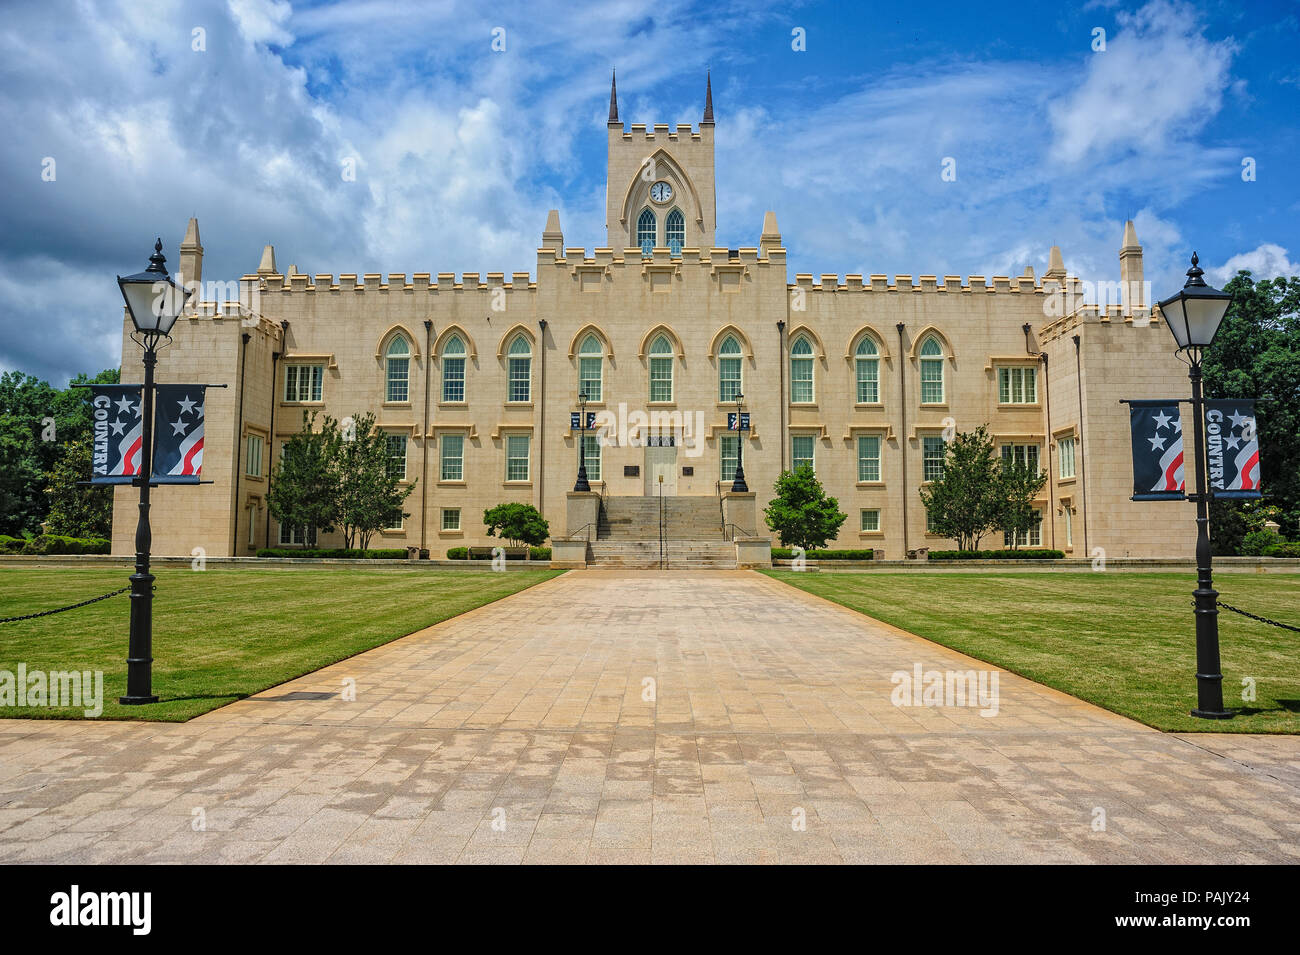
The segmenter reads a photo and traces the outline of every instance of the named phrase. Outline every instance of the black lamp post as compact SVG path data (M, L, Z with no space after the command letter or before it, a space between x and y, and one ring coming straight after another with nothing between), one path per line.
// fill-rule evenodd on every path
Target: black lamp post
M735 397L736 405L737 457L737 465L731 490L733 493L749 491L745 478L743 468L743 452L744 436L743 419L741 413L741 403L744 396L738 393Z
M584 391L579 394L580 408L580 439L578 443L578 474L574 489L575 492L587 492L591 491L585 463L585 425L586 421L585 406L589 395Z
M1208 524L1208 494L1204 448L1204 410L1202 364L1203 351L1209 347L1232 300L1231 294L1212 288L1204 282L1197 255L1193 253L1185 287L1175 295L1160 302L1159 307L1177 343L1178 350L1187 355L1191 383L1196 473L1196 502L1198 532L1196 548L1198 584L1194 594L1196 634L1198 702L1191 715L1207 719L1226 719L1234 715L1224 709L1219 646L1217 596L1212 584L1212 563Z
M154 372L159 341L168 337L191 292L173 283L167 272L159 238L146 270L117 280L136 332L132 337L143 349L144 379L141 395L142 432L139 470L133 482L140 488L139 515L135 539L136 549L135 573L131 576L129 645L127 663L127 694L118 700L123 706L156 703L159 698L151 693L152 637L152 591L154 578L150 571L151 530L149 520L154 391Z

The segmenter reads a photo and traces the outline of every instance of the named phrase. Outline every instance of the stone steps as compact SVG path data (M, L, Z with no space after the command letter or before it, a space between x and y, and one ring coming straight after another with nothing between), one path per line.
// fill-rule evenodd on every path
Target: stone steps
M602 540L658 540L661 532L661 505L659 497L610 497L605 499L597 523L597 539ZM715 497L664 497L662 501L663 534L667 539L684 540L722 541L721 510Z
M588 545L588 565L592 567L656 569L661 566L660 542L657 538L650 540L595 540ZM663 553L667 569L736 569L735 545L725 541L665 541Z

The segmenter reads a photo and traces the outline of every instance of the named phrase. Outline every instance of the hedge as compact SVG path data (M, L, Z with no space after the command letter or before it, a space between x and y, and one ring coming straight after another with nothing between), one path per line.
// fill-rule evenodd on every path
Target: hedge
M0 535L0 553L34 555L56 555L109 554L111 545L107 538L80 538L58 535L42 535L29 539Z
M805 555L806 559L823 560L874 560L874 551L870 549L841 549L837 550L808 550ZM793 548L773 547L771 553L773 559L793 559Z
M367 550L340 548L328 549L274 548L262 548L255 553L258 558L324 558L347 559L376 559L381 560L406 559L408 552L404 549L379 549Z
M530 553L529 560L551 560L552 552L550 547L533 546L529 548ZM469 559L469 547L455 547L447 550L447 559L456 560L464 560ZM491 560L491 554L476 556L471 559L480 560ZM517 560L524 558L513 554L508 554L506 559Z
M1300 542L1280 541L1272 546L1263 549L1261 556L1277 558L1300 558Z
M1005 549L1001 550L955 551L930 551L927 558L932 561L965 560L1047 560L1064 559L1065 555L1063 551L1047 549L1026 549L1014 550Z

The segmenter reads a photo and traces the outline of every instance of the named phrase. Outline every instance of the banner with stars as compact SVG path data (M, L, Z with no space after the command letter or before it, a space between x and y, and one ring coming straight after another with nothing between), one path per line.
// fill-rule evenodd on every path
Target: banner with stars
M131 484L139 473L142 454L142 436L141 385L97 384L90 387L93 439L91 485Z
M1163 400L1132 400L1128 402L1130 408L1134 487L1133 500L1179 500L1185 498L1185 484L1182 422L1177 401Z
M196 484L200 482L204 440L204 406L206 385L158 384L156 390L153 466L153 482L159 484Z
M1220 498L1260 498L1260 455L1254 408L1254 399L1214 399L1206 402L1206 454L1211 495Z

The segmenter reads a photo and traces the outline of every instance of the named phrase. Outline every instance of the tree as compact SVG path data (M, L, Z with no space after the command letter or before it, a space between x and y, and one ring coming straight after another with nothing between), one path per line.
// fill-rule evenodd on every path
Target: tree
M1223 287L1235 297L1203 362L1207 398L1256 398L1256 418L1260 446L1262 502L1211 500L1211 529L1216 553L1236 553L1244 534L1253 529L1257 505L1275 505L1281 510L1277 519L1288 535L1300 531L1300 277L1253 280L1249 271L1241 271Z
M308 545L315 545L318 531L332 531L339 518L339 476L334 449L338 441L337 422L325 415L321 430L315 431L316 412L303 412L303 430L291 437L283 447L283 455L270 474L267 501L269 511L281 525L306 528Z
M800 547L806 551L825 547L828 541L835 539L848 516L839 510L837 499L826 495L811 466L803 463L795 470L782 472L774 486L775 497L764 510L767 526L778 534L783 545Z
M372 535L395 522L395 515L408 516L402 509L403 503L414 489L415 482L402 485L389 453L386 433L376 427L373 412L354 417L350 425L335 432L332 453L339 475L338 522L343 530L345 547L352 548L355 542L362 550L368 549Z
M1047 482L1047 475L1036 466L1025 462L1019 462L1006 458L1003 463L995 491L994 505L997 515L996 525L1011 537L1013 550L1017 547L1020 539L1026 537L1036 522L1034 502Z
M529 545L538 546L544 543L549 535L549 524L533 505L519 502L506 502L484 511L484 520L488 536L499 536L509 541L514 546Z
M981 424L975 431L959 433L947 443L942 475L920 489L920 497L927 512L930 524L938 534L956 540L961 550L977 550L982 536L998 525L1004 510L1001 503L1002 468L994 453L993 443L986 426Z
M47 523L49 533L74 537L111 537L112 489L106 486L88 487L77 483L87 480L91 472L93 452L93 441L87 437L69 443L64 454L48 474L45 492L49 500Z

